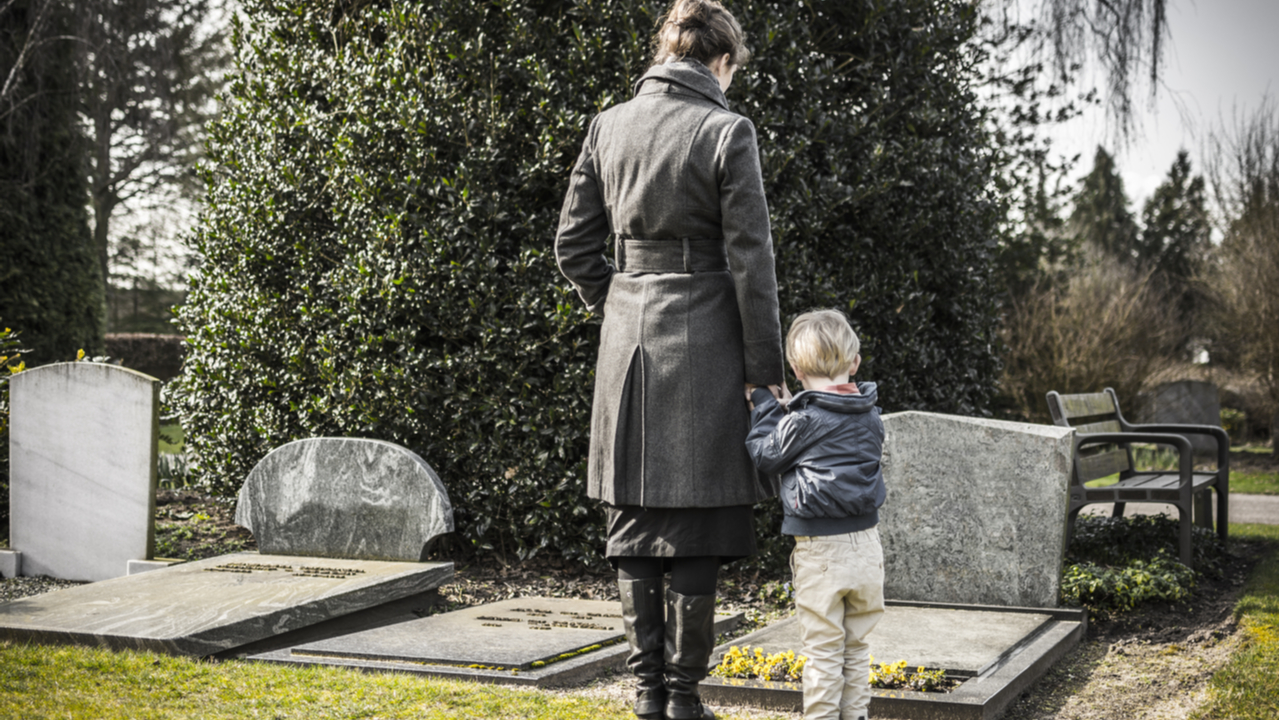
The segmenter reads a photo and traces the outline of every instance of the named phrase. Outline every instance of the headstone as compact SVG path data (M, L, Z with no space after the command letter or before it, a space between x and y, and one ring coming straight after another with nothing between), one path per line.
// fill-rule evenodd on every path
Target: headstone
M434 589L453 577L453 563L387 562L236 553L56 591L0 605L0 639L153 651L203 657Z
M628 651L618 602L540 597L523 597L462 609L311 642L305 642L248 655L248 659L279 664L347 667L370 671L406 672L452 678L545 687L567 685L587 680L607 670L622 670ZM729 632L742 620L742 613L715 615L715 633Z
M140 373L108 364L77 362L39 366L15 375L10 379L10 547L22 553L21 573L30 576L42 575L78 581L98 581L125 575L129 560L150 558L153 551L159 380Z
M886 415L883 469L888 496L880 514L880 532L885 554L885 595L894 599L953 603L1040 607L1057 606L1065 539L1065 519L1072 454L1072 429L912 411Z
M906 661L908 669L942 670L960 685L947 693L873 689L870 710L874 717L890 716L904 720L985 720L999 716L1017 697L1082 640L1087 623L1084 610L995 607L888 601L885 614L868 639L875 664ZM800 710L802 703L801 683L712 678L702 681L701 696L709 702L782 710ZM717 664L730 647L759 648L768 655L792 650L798 655L803 654L798 622L793 616L716 648L711 661Z
M1146 424L1194 424L1221 427L1221 412L1217 388L1213 383L1191 380L1163 383L1143 396L1138 404L1135 423ZM1186 435L1196 455L1217 457L1217 443L1213 438L1205 435Z
M452 510L447 493L438 476L422 458L401 446L377 440L342 438L317 438L294 441L269 452L250 473L239 494L235 522L251 530L262 553L342 558L416 561L423 558L428 543L436 536L453 531Z

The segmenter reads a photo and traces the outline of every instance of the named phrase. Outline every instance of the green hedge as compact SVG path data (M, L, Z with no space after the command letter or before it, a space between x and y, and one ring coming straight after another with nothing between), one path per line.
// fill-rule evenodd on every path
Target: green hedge
M182 418L198 481L212 491L230 495L265 452L294 438L325 435L375 437L419 451L439 472L451 493L460 534L478 550L529 556L544 549L593 563L603 547L602 513L583 493L597 327L556 269L550 250L568 174L591 116L629 97L631 84L644 71L658 4L595 0L441 0L425 5L250 0L234 36L238 64L222 119L210 128L207 209L190 241L205 260L179 318L189 346L185 369L166 396ZM785 318L817 304L849 309L864 341L864 377L880 380L885 408L984 413L998 368L992 347L995 307L985 286L999 207L987 194L992 168L970 84L974 71L965 44L976 22L969 3L828 1L737 4L756 56L728 93L733 106L756 121L774 224ZM776 535L776 508L761 506L762 538Z
M21 331L24 343L32 352L25 358L28 366L73 359L80 348L94 355L101 352L104 327L104 301L103 286L88 224L88 182L82 162L88 149L80 119L73 42L51 42L30 56L13 78L12 95L0 110L0 319L10 328ZM39 3L18 0L0 12L0 77L9 78L35 22ZM45 31L50 37L65 34L68 17L63 3L54 3Z

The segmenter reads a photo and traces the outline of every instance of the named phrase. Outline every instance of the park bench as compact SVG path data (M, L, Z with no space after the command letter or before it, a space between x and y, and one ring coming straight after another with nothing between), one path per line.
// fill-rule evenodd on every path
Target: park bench
M1156 424L1132 425L1123 418L1114 391L1108 387L1101 393L1062 395L1053 390L1046 395L1054 425L1075 428L1073 468L1067 515L1067 539L1069 543L1073 524L1080 510L1089 504L1114 503L1113 517L1122 517L1126 502L1151 502L1171 504L1178 508L1180 527L1180 561L1189 566L1191 562L1191 539L1193 516L1198 524L1212 529L1210 487L1218 493L1217 530L1220 538L1227 538L1229 441L1223 428L1206 425ZM1139 471L1133 463L1132 442L1174 446L1179 456L1179 469L1175 471ZM1195 472L1193 465L1193 449L1186 435L1201 434L1213 436L1217 443L1217 470L1210 472ZM1085 483L1119 473L1119 481L1102 487L1088 487Z

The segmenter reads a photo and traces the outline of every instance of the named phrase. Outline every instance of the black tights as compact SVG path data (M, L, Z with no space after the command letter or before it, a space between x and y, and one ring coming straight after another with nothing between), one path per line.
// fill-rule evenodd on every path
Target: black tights
M653 557L616 557L619 580L634 580L660 578L664 575L664 563L670 563L671 578L669 586L672 591L686 596L701 595L713 595L715 591L720 560L715 556L657 558Z

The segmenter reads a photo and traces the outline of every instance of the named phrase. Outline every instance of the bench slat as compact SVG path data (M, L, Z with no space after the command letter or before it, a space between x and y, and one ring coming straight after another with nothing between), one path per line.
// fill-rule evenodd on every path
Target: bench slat
M1078 417L1092 416L1116 413L1116 409L1109 393L1097 393L1066 395L1060 395L1062 407L1067 419Z
M1130 469L1129 460L1127 452L1121 449L1117 449L1078 458L1079 483L1083 483Z
M1123 431L1117 419L1091 423L1086 423L1074 426L1077 433L1078 434L1112 432L1117 433Z

